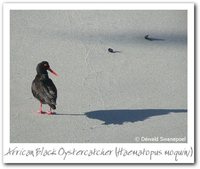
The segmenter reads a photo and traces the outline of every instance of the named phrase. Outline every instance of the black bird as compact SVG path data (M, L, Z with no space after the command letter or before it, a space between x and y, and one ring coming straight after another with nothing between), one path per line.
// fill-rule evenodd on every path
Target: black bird
M108 48L108 51L111 53L120 53L120 51L116 51L111 48Z
M147 40L152 41L164 41L166 39L154 38L148 36L150 35L145 35L145 37L143 37Z
M52 113L51 109L56 109L57 90L56 87L51 79L49 78L47 70L51 72L53 74L57 76L58 76L58 74L50 68L49 63L46 61L42 61L42 62L38 64L36 68L37 74L34 79L31 87L33 96L40 101L40 108L38 112L39 113L44 114L47 112L43 112L42 109L42 104L48 104L50 107L50 109L47 113L48 114L53 114L53 111Z
M153 41L152 40L149 36L150 35L146 35L145 38L147 40Z

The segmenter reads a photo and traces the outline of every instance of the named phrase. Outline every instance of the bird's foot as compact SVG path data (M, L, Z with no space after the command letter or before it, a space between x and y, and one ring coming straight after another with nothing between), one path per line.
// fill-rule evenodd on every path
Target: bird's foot
M57 113L50 111L48 111L47 114L50 115L55 115Z
M39 114L45 114L48 113L40 110L39 110L36 112Z

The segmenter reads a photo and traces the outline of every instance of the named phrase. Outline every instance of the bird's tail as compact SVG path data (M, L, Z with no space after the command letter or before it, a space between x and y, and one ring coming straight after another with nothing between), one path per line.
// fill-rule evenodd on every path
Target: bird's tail
M54 99L48 99L48 101L46 102L52 109L56 109L56 100Z
M56 106L53 104L49 104L49 105L52 109L56 109Z

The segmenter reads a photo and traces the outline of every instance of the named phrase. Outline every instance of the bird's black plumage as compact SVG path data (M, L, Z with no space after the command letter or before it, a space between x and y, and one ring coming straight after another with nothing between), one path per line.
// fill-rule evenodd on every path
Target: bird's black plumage
M120 53L120 51L114 50L112 48L108 48L108 52L113 53Z
M145 35L144 39L145 38L147 40L153 41L152 40L149 36L150 35Z
M108 48L108 51L112 53L114 53L114 50L112 48Z
M51 70L49 65L47 61L43 61L37 65L36 72L37 70L37 75L36 75L34 80L33 80L31 89L32 89L33 96L38 99L41 103L42 104L48 104L52 109L56 109L56 107L57 91L56 87L51 79L49 78L47 70L48 70L54 74L56 74L55 72Z

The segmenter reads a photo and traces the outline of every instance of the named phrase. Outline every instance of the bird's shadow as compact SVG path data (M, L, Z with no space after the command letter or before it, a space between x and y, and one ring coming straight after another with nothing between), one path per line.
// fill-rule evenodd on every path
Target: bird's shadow
M123 53L120 51L112 51L114 52L109 52L112 53Z
M85 113L85 114L88 118L102 120L104 125L114 124L118 124L120 125L124 123L125 122L132 122L143 121L153 116L157 116L166 115L170 113L180 113L187 112L187 110L185 109L143 109L133 110L124 109L120 110L103 110L93 111Z
M154 116L159 116L166 115L170 113L186 113L187 111L187 109L132 109L134 110L128 109L118 109L114 110L100 110L87 112L83 114L54 114L57 115L78 116L85 116L91 119L96 119L104 122L101 124L105 125L116 124L121 125L126 122L134 122L143 121Z

